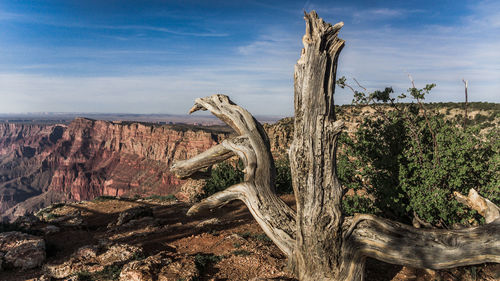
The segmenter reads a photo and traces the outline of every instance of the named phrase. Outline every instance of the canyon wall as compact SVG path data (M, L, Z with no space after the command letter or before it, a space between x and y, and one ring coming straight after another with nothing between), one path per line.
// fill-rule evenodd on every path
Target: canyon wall
M176 192L184 182L170 173L169 168L174 160L192 157L213 146L228 135L228 131L206 127L175 125L159 125L130 122L117 122L97 121L78 117L68 125L32 125L5 123L0 123L0 213L10 218L55 201L74 200L89 200L101 195L126 196L159 194L164 195ZM21 207L19 202L25 202Z

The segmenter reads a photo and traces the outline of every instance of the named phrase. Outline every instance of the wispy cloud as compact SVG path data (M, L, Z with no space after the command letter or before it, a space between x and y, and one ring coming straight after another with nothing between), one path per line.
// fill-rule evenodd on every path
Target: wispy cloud
M368 9L354 10L350 13L352 16L354 22L370 21L381 20L390 20L398 18L403 18L408 16L412 14L422 12L422 10L418 10L412 9L413 10L405 9L381 8L375 9Z
M192 32L192 31L168 28L149 25L104 25L70 21L63 21L59 19L54 19L50 17L39 15L34 15L14 13L0 11L0 21L11 21L29 23L34 23L42 25L47 25L59 27L79 28L103 30L117 30L150 31L159 32L182 36L209 37L225 37L229 35L228 33L222 33L211 31ZM119 37L115 39L123 40L127 38L126 37Z
M162 27L151 26L139 25L118 25L114 26L108 25L100 25L80 24L76 25L74 24L70 24L66 26L77 27L97 29L102 29L125 30L146 30L167 33L177 35L186 36L209 37L225 37L229 35L228 33L206 32L193 32L176 30Z
M474 12L469 16L465 17L464 22L471 28L481 28L496 29L500 28L500 1L495 1L488 0L486 1L481 1L473 4L469 8Z
M342 6L334 7L319 5L313 3L309 3L305 5L305 10L315 10L320 13L323 18L332 17L340 17L338 16L346 17L356 23L378 21L383 21L390 20L407 17L411 15L421 13L425 11L421 9L414 9L392 8L385 7L377 8L363 8L352 6Z

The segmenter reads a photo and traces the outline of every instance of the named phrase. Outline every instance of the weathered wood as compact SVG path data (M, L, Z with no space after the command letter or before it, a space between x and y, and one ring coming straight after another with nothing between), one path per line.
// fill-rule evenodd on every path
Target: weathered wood
M342 235L341 228L343 221L341 202L343 191L336 175L335 164L336 158L337 137L343 126L343 121L335 121L334 98L337 58L345 43L336 36L344 23L339 23L333 26L319 18L314 11L305 15L306 25L306 31L302 40L304 47L300 58L295 66L294 82L295 94L295 104L294 137L290 150L290 164L292 172L293 184L297 207L297 237L295 253L300 280L332 280L338 276L340 265L342 261Z
M500 220L481 226L456 230L436 229L419 229L396 222L366 214L355 217L351 226L351 230L346 232L345 241L350 244L354 244L356 249L364 255L389 263L421 268L442 269L474 264L490 262L500 262Z
M190 159L183 160L177 161L171 166L170 171L176 174L177 177L184 178L189 177L199 170L210 167L215 164L219 163L234 156L235 156L234 152L226 148L224 144L228 140L224 140L223 144L217 145Z
M343 127L343 122L335 120L334 101L333 97L338 56L345 42L337 37L343 22L333 26L321 20L314 11L305 14L306 32L303 38L304 48L295 68L295 125L294 138L290 151L290 159L297 212L288 207L274 192L275 170L269 147L268 138L261 126L249 112L231 102L227 96L215 95L197 100L191 111L208 110L232 127L239 136L225 141L219 145L193 158L174 164L172 170L182 176L188 176L198 169L204 168L236 155L244 162L244 183L234 185L199 202L188 211L190 215L222 206L231 200L242 200L264 231L287 256L300 280L336 280L355 281L364 280L365 258L370 257L391 263L416 267L439 269L488 262L500 262L500 217L498 207L472 190L467 197L455 193L456 199L476 210L485 217L488 224L479 227L457 230L420 229L367 214L344 218L341 209L341 202L344 191L338 180L336 172L336 158L337 138Z
M476 211L485 218L486 223L490 223L500 218L500 208L493 203L489 200L479 195L476 190L470 189L468 196L466 197L457 192L454 192L455 198L461 203L468 206Z
M229 155L237 155L243 162L245 175L243 183L235 185L223 191L217 193L207 198L190 208L187 214L192 215L205 210L222 206L233 200L241 200L246 204L252 214L264 231L284 253L293 260L292 255L295 238L295 212L274 193L274 185L275 169L268 138L263 128L248 111L235 104L226 95L213 95L213 96L197 99L190 113L200 110L208 110L235 130L239 136L222 142L218 147L187 160L174 163L173 171L181 176L191 173L198 168L214 164L221 161Z

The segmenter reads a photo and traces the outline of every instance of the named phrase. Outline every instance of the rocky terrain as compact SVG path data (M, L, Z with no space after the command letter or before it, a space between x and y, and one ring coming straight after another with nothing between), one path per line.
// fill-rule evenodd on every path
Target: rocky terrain
M99 197L92 201L53 205L40 211L36 215L18 220L15 231L0 233L0 264L4 268L0 273L0 280L10 281L19 280L113 280L130 281L163 280L296 280L294 276L288 269L284 256L263 232L242 203L235 202L213 212L189 218L185 215L189 205L169 197L155 197L140 199ZM438 272L395 266L371 260L367 264L367 275L372 281L434 280L499 280L500 265L485 265ZM281 196L288 205L294 206L293 195ZM18 230L30 232L26 235Z

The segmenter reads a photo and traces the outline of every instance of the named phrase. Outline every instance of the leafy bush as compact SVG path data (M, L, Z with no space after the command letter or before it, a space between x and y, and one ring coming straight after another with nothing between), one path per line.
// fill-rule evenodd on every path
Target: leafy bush
M223 259L223 256L220 256L212 254L197 254L195 257L195 264L198 270L202 273L206 270L209 265L218 263L219 262Z
M163 196L159 195L152 195L148 197L144 198L146 199L150 199L151 200L164 202L177 200L177 199L174 194L170 194L168 195Z
M224 162L212 169L210 178L206 182L204 188L204 194L200 196L200 199L205 198L215 193L223 190L232 185L243 182L244 176L243 170L243 165L241 161L238 161L236 165L230 163ZM279 194L288 194L293 192L291 173L289 160L286 156L275 161L276 172L275 185L276 192Z
M246 256L251 255L251 252L250 252L246 250L235 250L231 253L234 255L241 256Z
M266 234L262 233L254 233L247 231L248 232L238 233L242 238L248 239L246 238L252 238L259 241L264 242L272 242L272 241Z
M287 157L282 157L275 161L276 172L275 185L276 192L279 194L288 194L293 193L292 179L289 158Z
M378 118L364 121L351 139L346 133L340 137L341 152L338 158L338 172L341 182L349 189L365 191L369 196L347 196L344 200L344 213L351 214L355 212L374 213L408 223L415 216L436 226L445 227L458 223L465 224L477 224L482 219L472 210L454 200L453 195L454 190L467 195L469 188L474 188L482 195L497 203L500 199L498 190L500 174L500 141L498 128L492 130L488 136L482 135L479 127L463 120L463 115L454 120L446 120L436 111L430 109L422 102L435 85L431 83L422 89L410 88L407 93L415 102L408 104L396 103L397 99L391 97L392 88L367 94L355 91L354 104L370 105L376 110ZM337 81L341 87L345 84L345 79ZM406 98L406 94L401 94L398 99Z
M224 162L219 164L212 169L210 178L206 182L204 188L204 193L200 197L200 199L205 198L215 193L223 190L232 185L239 183L243 181L244 174L242 171L242 163L240 160L237 165L231 165L230 163Z
M104 267L105 268L101 271L93 272L93 273L86 271L81 271L77 273L76 274L78 280L92 281L111 280L118 280L122 269L123 265L109 265Z

